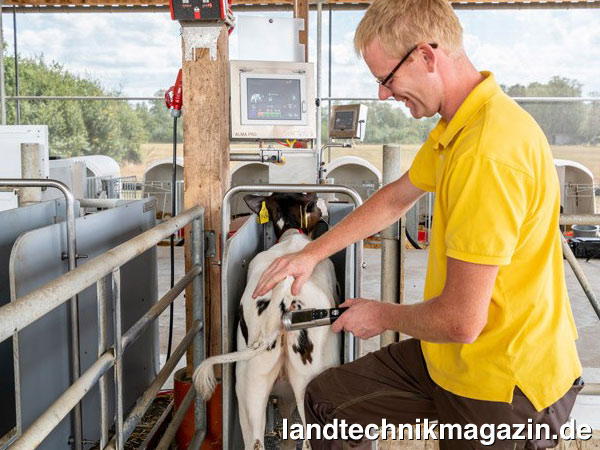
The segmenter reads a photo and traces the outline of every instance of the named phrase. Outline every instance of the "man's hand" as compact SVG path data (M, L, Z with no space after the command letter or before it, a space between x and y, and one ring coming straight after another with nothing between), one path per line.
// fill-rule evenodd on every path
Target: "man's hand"
M303 251L283 256L273 261L273 262L262 275L253 293L253 298L264 295L269 291L274 288L277 284L288 276L293 276L295 280L292 285L291 289L292 295L298 295L302 286L309 278L319 261L315 260L312 256Z
M348 299L339 307L350 307L331 326L332 331L339 332L343 330L351 333L356 337L363 339L368 339L379 334L383 333L386 329L383 325L384 310L386 305L378 301L359 298Z

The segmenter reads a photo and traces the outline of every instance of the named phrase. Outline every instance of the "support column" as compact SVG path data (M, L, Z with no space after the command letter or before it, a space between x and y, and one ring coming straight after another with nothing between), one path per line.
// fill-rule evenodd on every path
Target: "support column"
M184 184L185 188L184 199L185 209L200 205L205 207L204 230L212 230L218 237L221 232L221 201L229 185L229 73L228 32L226 27L218 24L195 24L182 26L183 50L183 122ZM207 356L221 354L221 321L219 252L214 256L205 260L205 291L206 299L205 316ZM193 316L193 287L186 288L186 330L191 329ZM185 235L185 259L186 271L190 270L192 264L190 227L187 227ZM192 351L187 352L188 375L192 373L193 362Z
M401 221L392 225L381 232L382 243L381 260L381 301L389 303L402 303L403 299L404 277L403 263L404 257L404 246L402 238L404 225ZM400 157L400 145L383 145L383 185L389 184L397 180L401 176ZM393 331L385 331L380 338L380 346L383 347L397 341L401 338L398 333Z

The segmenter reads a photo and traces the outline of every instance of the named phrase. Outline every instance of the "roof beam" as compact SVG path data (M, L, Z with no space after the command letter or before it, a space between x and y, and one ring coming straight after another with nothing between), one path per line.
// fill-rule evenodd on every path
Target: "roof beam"
M15 5L17 13L46 13L93 12L168 12L168 0L107 0L83 0L5 0L3 5L4 9L12 9ZM600 8L600 0L504 0L449 0L455 9L469 9L473 10L486 9L567 9ZM234 0L234 10L239 12L253 10L273 11L278 10L292 10L294 2L293 0ZM334 10L365 10L372 0L331 0L326 4L331 4ZM310 4L310 9L316 9L316 2L312 0Z

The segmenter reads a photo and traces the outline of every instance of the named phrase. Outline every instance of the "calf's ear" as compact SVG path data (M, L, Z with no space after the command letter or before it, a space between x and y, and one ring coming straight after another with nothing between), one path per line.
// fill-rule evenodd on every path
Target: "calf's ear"
M258 214L261 209L263 200L264 201L266 201L266 197L258 195L250 194L244 196L244 200L252 212Z
M316 201L317 199L317 193L311 192L313 193L306 193L305 196L307 203L311 203Z

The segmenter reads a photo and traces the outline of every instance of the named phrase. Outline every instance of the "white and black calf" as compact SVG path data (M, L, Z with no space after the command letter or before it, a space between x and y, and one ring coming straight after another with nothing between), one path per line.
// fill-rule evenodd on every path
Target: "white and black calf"
M276 382L284 380L290 384L302 423L306 425L303 402L306 386L315 377L324 370L340 363L340 336L327 327L320 327L296 331L285 331L282 326L282 317L284 313L292 310L314 308L330 308L336 306L336 280L333 264L328 260L319 263L310 278L303 286L299 295L293 296L290 291L293 280L290 276L278 284L272 291L257 299L252 299L252 294L262 274L277 257L299 251L310 242L310 236L322 214L314 195L292 194L274 194L268 197L249 195L244 199L252 211L258 213L264 202L273 222L278 243L268 250L260 253L251 261L248 271L247 284L240 303L237 336L237 352L209 358L200 365L194 374L194 381L196 388L206 400L213 392L216 383L212 366L216 364L236 362L236 389L242 433L246 450L264 450L266 411L269 396ZM302 448L310 449L309 443L305 441Z

